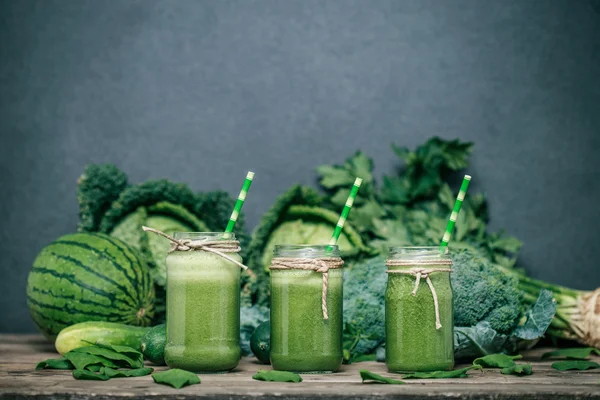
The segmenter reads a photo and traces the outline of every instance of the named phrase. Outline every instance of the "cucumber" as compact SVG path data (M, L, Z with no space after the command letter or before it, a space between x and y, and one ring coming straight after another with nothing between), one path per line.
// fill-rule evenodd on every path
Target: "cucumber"
M146 327L139 327L118 323L95 321L76 323L61 330L58 335L55 342L55 347L59 354L64 354L74 349L96 343L97 341L101 339L114 345L122 345L131 347L139 351L141 348L141 338L152 328Z
M258 325L251 337L250 342L250 346L253 353L260 362L264 364L270 364L270 321L266 321Z
M141 344L141 350L145 358L152 363L159 365L166 365L164 357L164 351L166 343L166 324L161 324L152 328L142 337Z

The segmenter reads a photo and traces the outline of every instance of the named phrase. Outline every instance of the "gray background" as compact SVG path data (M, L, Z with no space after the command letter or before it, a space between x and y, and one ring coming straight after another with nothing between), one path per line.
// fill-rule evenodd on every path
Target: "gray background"
M597 0L399 1L162 1L0 0L0 147L2 228L0 234L0 331L34 331L26 310L24 293L27 273L39 249L61 235L75 230L77 221L76 180L87 162L114 162L128 173L132 182L164 177L189 183L194 190L224 189L235 196L247 169L258 174L244 209L252 228L278 195L294 183L315 184L315 166L326 163L340 163L358 148L376 159L376 174L391 173L399 164L389 147L392 142L413 148L432 134L476 142L470 173L474 176L472 190L485 191L490 199L493 230L505 229L525 242L520 259L533 276L587 290L600 285L600 269L598 264L600 171L600 6Z

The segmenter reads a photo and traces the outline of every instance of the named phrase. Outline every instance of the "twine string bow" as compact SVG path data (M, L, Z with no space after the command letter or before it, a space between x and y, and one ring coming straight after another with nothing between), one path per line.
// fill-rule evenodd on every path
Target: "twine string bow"
M426 281L432 294L434 304L435 316L435 326L438 331L442 326L440 321L439 304L437 293L429 275L433 273L442 272L452 272L452 268L432 268L414 267L407 270L388 270L387 273L410 275L415 277L415 285L411 295L416 296L421 280L423 277ZM388 260L386 263L387 266L392 266L407 265L405 261L395 260ZM412 262L408 265L414 265L416 262ZM439 265L440 261L434 262Z
M328 278L328 271L331 269L341 268L344 263L342 259L338 257L310 258L294 258L278 257L272 259L270 270L285 270L290 269L311 270L317 272L322 273L322 300L321 302L323 317L326 321L328 318L327 302Z
M203 250L217 255L237 265L245 271L248 267L224 253L238 253L241 249L238 240L216 240L212 241L204 240L195 240L183 239L179 240L165 233L153 228L142 226L143 231L155 233L168 239L171 243L171 247L168 252L169 253L176 251L192 251Z

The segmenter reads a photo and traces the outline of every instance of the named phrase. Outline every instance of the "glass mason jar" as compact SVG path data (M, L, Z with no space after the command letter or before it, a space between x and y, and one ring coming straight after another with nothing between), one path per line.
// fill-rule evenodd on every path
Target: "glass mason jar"
M421 275L419 286L415 287L417 278L415 268L421 268L425 271L433 269L450 269L452 264L450 257L440 251L438 245L429 247L391 247L388 262L388 279L385 298L386 365L391 372L450 370L454 367L453 329L453 314L452 291L449 272L431 272ZM439 320L441 327L436 327L436 311L433 293L426 280L427 274L437 295L437 301L439 308ZM406 272L411 270L414 274L394 273L393 270Z
M288 269L274 269L270 270L271 282L271 306L270 315L271 337L270 359L273 369L304 373L331 373L339 370L343 359L342 337L343 319L342 312L343 288L342 279L343 275L342 268L328 269L328 285L326 299L328 319L324 318L322 306L323 274L312 270ZM275 245L274 258L313 259L334 257L339 258L339 247L334 245Z
M232 262L216 254L202 250L174 251L167 256L167 298L166 303L167 341L165 349L165 361L169 367L182 369L194 372L216 373L229 371L237 366L241 356L240 339L240 267ZM235 234L207 232L196 232L192 233L176 232L174 238L180 240L208 241L235 240ZM236 253L225 253L230 257L241 262L241 257Z

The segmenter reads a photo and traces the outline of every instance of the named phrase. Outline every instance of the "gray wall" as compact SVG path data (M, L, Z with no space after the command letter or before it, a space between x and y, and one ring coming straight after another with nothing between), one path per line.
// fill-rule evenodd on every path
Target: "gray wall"
M476 146L470 171L474 178L472 190L486 191L491 203L492 229L505 229L525 241L521 259L533 276L583 289L600 286L597 249L600 242L600 213L598 209L600 157L600 8L597 0L545 0L283 1L158 1L0 0L0 164L1 168L0 211L3 220L0 235L0 331L34 331L27 313L24 295L27 272L37 252L52 240L75 229L77 221L75 182L87 162L113 162L129 173L133 182L162 177L188 182L195 190L224 189L235 195L247 169L258 174L244 209L252 227L278 194L294 183L315 184L315 166L340 161L359 148L376 159L377 174L391 173L398 164L389 143L414 147L432 135L474 141Z

